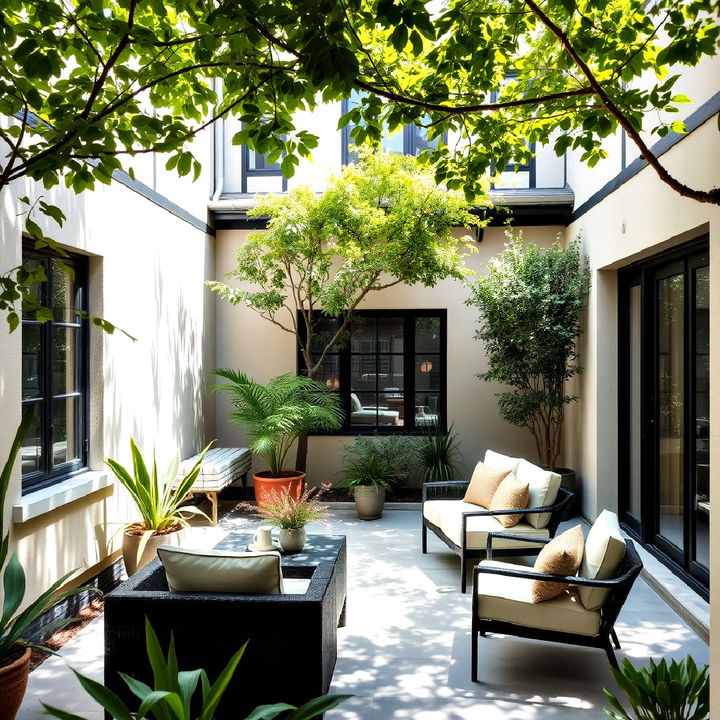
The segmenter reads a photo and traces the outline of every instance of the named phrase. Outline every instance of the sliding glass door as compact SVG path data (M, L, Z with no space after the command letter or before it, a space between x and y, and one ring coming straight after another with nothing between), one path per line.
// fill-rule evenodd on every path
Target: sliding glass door
M709 458L709 260L706 246L695 245L694 250L654 259L620 273L620 403L619 426L620 464L619 468L621 517L627 528L692 585L706 594L708 582Z

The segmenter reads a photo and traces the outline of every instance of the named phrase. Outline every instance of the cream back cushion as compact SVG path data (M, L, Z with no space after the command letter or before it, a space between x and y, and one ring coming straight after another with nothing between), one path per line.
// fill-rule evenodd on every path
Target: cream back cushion
M245 594L268 594L283 593L283 586L279 552L244 553L216 550L198 550L164 545L158 548L158 554L165 569L169 588L173 591L234 593Z
M482 462L478 462L475 468L464 498L464 502L480 506L486 509L490 509L490 505L493 497L500 484L505 477L510 474L508 470L492 468L486 465Z
M504 455L488 449L485 454L484 460L484 464L490 467L511 472L516 475L520 460L520 459Z
M608 579L614 577L625 555L626 543L621 533L617 516L609 510L604 510L597 518L588 535L586 542L580 575L592 579ZM580 599L586 609L591 610L599 609L604 604L609 590L585 586L579 588Z
M528 507L539 507L551 505L555 502L561 481L560 475L551 471L545 470L521 458L517 469L516 476L519 481L528 484L529 490ZM550 520L551 513L529 513L525 516L528 523L537 528L544 528Z

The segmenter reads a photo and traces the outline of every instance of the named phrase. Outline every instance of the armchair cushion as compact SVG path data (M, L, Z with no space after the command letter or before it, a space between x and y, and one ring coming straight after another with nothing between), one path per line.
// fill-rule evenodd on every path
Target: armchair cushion
M581 568L581 576L593 579L608 579L614 577L619 566L625 555L626 545L620 529L617 516L612 511L604 510L595 521L587 537ZM608 593L606 589L590 587L580 587L579 592L580 598L585 608L592 610L599 609L604 603Z
M600 613L596 610L587 610L580 601L576 590L572 589L554 598L538 603L534 603L531 596L533 583L530 579L487 574L478 576L478 616L528 627L593 636L598 634L600 625ZM496 561L481 561L480 567L503 567L517 569L515 564Z
M478 506L459 500L429 500L422 505L425 518L441 529L444 534L456 545L462 546L462 512L473 512L478 510ZM491 532L503 532L504 528L497 520L495 516L469 516L466 521L466 549L483 550L487 547L487 535ZM524 519L512 528L512 533L538 538L549 538L548 528L535 528L528 524ZM511 539L496 538L493 542L493 548L500 549L530 547L537 548L537 545L531 545Z
M560 475L551 471L545 470L521 458L516 473L518 480L529 485L529 498L527 507L541 507L551 505L555 502L561 481ZM550 519L550 513L535 514L526 514L527 521L532 525L539 528L546 526Z
M464 501L484 508L489 509L494 495L503 480L510 472L509 470L493 468L487 465L482 462L478 462L475 468L465 495Z
M493 496L489 508L491 510L515 509L519 510L529 508L528 501L528 483L524 483L515 477L516 476L509 472L501 482ZM516 526L524 516L520 514L509 514L507 515L496 515L495 517L500 524L505 528L510 528Z
M584 541L582 526L578 525L564 532L553 539L542 548L535 561L534 568L536 572L561 575L575 575L579 569L583 556ZM554 598L564 593L567 588L567 584L541 580L534 580L530 591L531 602L538 603Z
M283 593L283 581L280 563L280 554L276 552L253 552L241 553L214 549L210 550L199 550L169 546L159 546L158 555L165 569L169 588L175 592L199 592L251 594L272 594Z
M487 466L516 473L520 462L520 458L516 458L504 455L488 449L485 454L484 458L484 462Z

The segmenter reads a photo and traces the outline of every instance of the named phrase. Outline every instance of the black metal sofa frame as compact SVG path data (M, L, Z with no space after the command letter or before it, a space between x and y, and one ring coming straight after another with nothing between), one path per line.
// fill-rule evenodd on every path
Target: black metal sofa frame
M424 504L430 499L458 499L454 497L428 497L440 489L460 491L467 488L469 481L458 480L453 481L425 482L422 489L422 553L427 554L427 530L429 529L451 549L460 559L461 592L465 594L467 587L467 560L486 557L486 548L466 548L467 518L471 517L516 514L515 515L551 513L547 526L549 538L553 538L573 498L573 493L560 487L554 505L540 507L509 510L489 510L467 511L462 513L462 532L461 537L462 545L458 545L445 534L441 528L431 522L425 517ZM539 550L532 547L498 549L494 551L496 556L518 556L536 554ZM532 536L518 536L524 540L530 540Z
M263 595L220 593L170 592L164 569L157 559L142 568L126 582L107 596L105 607L105 685L129 702L133 698L117 672L148 682L153 678L145 650L145 616L149 619L164 647L173 633L180 667L186 669L204 667L212 681L217 677L232 655L249 639L246 651L217 711L217 718L243 718L258 705L285 701L298 706L328 692L337 658L337 627L344 625L347 562L345 541L343 537L335 562L321 562L314 567L283 567L284 577L311 578L306 594Z
M612 667L619 668L613 648L620 649L620 644L614 629L615 622L643 565L632 542L627 539L625 554L614 578L604 580L542 573L520 567L516 569L492 567L476 565L473 570L471 678L477 682L478 666L478 635L485 637L489 632L532 639L604 649ZM540 629L492 619L478 617L478 581L481 574L503 576L552 581L569 585L605 588L610 592L600 610L601 620L598 634L594 636ZM493 538L522 537L504 533L489 533L487 548L487 559L491 560L498 551L492 549ZM542 538L531 538L531 542L541 545L547 544L550 540Z

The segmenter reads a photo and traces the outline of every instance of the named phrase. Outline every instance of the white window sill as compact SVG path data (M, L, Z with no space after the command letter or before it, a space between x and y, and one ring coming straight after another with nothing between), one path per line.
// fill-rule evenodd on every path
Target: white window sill
M22 497L20 501L14 505L12 518L14 523L22 523L70 503L111 485L113 481L108 472L102 471L89 471L34 492Z

